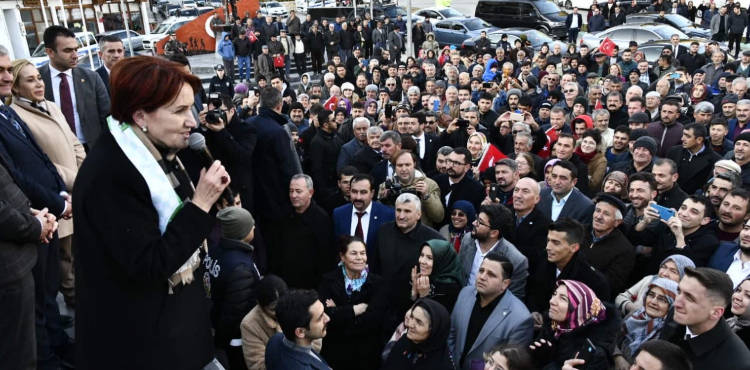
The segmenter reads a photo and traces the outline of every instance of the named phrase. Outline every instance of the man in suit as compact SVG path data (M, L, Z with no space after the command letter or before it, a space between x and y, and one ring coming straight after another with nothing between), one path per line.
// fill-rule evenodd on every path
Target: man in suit
M401 55L403 52L403 40L400 34L400 26L396 25L393 30L393 31L388 34L387 38L387 42L388 48L390 52L391 61L393 62L401 60Z
M525 346L531 343L533 336L533 320L526 306L507 289L511 285L514 268L508 257L499 252L491 251L482 261L475 281L461 290L451 316L451 328L448 340L449 349L453 354L453 359L457 369L466 370L476 368L475 364L483 362L483 355L497 345L511 343Z
M470 235L465 235L461 241L459 260L461 268L461 277L466 286L474 286L482 261L489 253L494 251L502 254L507 257L513 266L513 272L508 274L512 281L509 288L516 298L524 299L526 280L528 276L528 260L516 247L505 239L506 226L510 224L511 212L504 206L496 204L482 205Z
M107 94L111 97L109 79L109 74L115 63L124 57L125 51L123 42L116 35L105 35L99 39L99 47L100 45L99 58L103 61L103 65L95 71L101 78L107 90Z
M0 363L10 369L32 369L36 367L36 347L34 323L34 284L32 269L37 260L37 244L41 242L45 243L51 240L57 226L56 218L45 209L36 212L29 207L29 200L15 181L4 159L0 155L0 200L0 217L3 227L3 235L0 239L0 312L4 313L0 318L0 332L14 334L0 336ZM0 75L9 74L0 64Z
M578 13L578 7L573 7L573 12L566 17L565 26L568 30L568 43L575 43L577 39L578 33L580 29L583 25L582 19L582 15Z
M351 203L335 209L333 213L334 233L337 238L341 235L348 235L357 237L363 240L368 247L368 256L372 253L380 227L387 222L394 221L395 215L393 209L378 202L373 202L375 191L373 178L367 174L356 174L350 179L351 197Z
M398 151L401 150L402 143L400 134L395 131L386 131L379 137L380 151L382 155L382 161L374 165L369 173L373 176L375 188L378 189L383 182L388 178L393 178L395 168L390 161L391 157Z
M678 294L674 303L673 318L668 318L659 338L677 344L687 355L695 370L720 369L732 370L737 369L750 369L750 352L740 338L733 333L723 316L726 308L732 300L732 281L725 273L705 267L694 268L686 267L684 276L679 284Z
M609 18L610 20L610 27L613 27L621 25L625 23L626 19L625 13L621 11L619 4L617 4L614 8L614 12L611 13Z
M435 163L439 146L438 136L424 132L424 127L427 121L426 115L422 112L418 112L411 115L409 119L408 130L417 143L417 153L421 161L421 169L423 173L427 173L435 169Z
M479 209L481 204L485 197L485 190L484 186L469 176L465 176L471 167L471 155L467 148L459 147L454 149L447 160L448 166L446 174L442 174L435 177L435 181L440 188L445 211L443 221L441 225L435 225L438 227L447 224L450 220L451 208L456 201L461 200L469 201L473 205L475 209Z
M672 51L672 57L673 59L677 59L678 57L688 53L688 48L682 45L680 45L680 39L679 35L675 34L671 36L670 41L670 48Z
M528 271L533 272L538 265L546 261L546 246L547 228L552 221L540 211L537 206L540 200L540 193L541 189L537 181L531 178L523 178L518 181L514 190L513 197L513 207L515 212L513 218L513 222L508 233L506 233L506 237L528 260Z
M367 129L367 145L357 151L351 159L350 164L351 165L357 168L360 173L370 173L375 165L381 162L383 159L380 149L380 138L384 131L378 126L373 126Z
M79 46L73 32L61 26L51 26L44 31L45 50L51 62L38 69L45 83L45 98L56 103L60 107L67 122L80 141L87 149L93 146L98 137L107 126L106 120L110 110L110 100L105 86L101 78L96 72L83 68L77 67L78 59L77 50Z
M0 103L0 154L3 158L11 175L30 201L30 206L39 209L47 208L54 217L69 219L72 215L72 200L56 168L39 146L28 127L13 110ZM72 354L68 336L61 328L59 310L56 300L59 287L59 271L60 265L59 252L60 246L56 232L49 239L49 244L37 246L37 262L32 269L34 280L35 313L37 360L40 368L57 367L60 363L60 356ZM7 49L0 45L0 101L11 95L12 65Z
M551 179L551 187L541 191L540 201L537 206L543 215L553 221L566 217L575 219L583 224L591 224L594 207L593 202L574 187L578 173L576 167L568 161L562 160L555 163L552 170Z

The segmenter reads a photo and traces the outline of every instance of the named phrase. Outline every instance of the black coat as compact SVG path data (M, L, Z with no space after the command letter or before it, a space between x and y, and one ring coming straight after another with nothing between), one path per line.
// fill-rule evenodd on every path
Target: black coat
M531 312L546 312L549 308L549 301L555 289L555 284L557 280L575 280L583 283L590 287L602 301L609 301L610 291L609 285L605 276L590 265L584 256L580 252L575 254L556 278L556 272L557 268L555 264L548 262L539 265L536 271L530 275L526 287L527 306Z
M632 159L627 161L618 162L612 165L608 172L616 171L620 171L624 173L629 176L637 172L639 172L636 168ZM650 173L653 167L653 161L641 170L644 172L648 172Z
M382 161L383 160L382 156L379 152L375 151L368 146L361 148L353 157L352 156L351 165L357 168L360 173L370 173L372 170L374 165Z
M352 48L354 44L354 37L351 31L347 30L342 30L339 32L340 42L340 47L345 50L347 50L352 49Z
M688 194L680 188L679 184L675 183L671 189L658 195L655 200L658 205L679 210L684 200L688 198Z
M662 224L660 228L661 232L658 235L658 240L654 246L650 263L646 270L646 274L657 274L659 270L661 262L670 255L679 254L684 255L689 258L695 263L696 267L702 267L707 266L708 262L720 244L717 234L717 227L715 223L711 223L700 227L694 232L684 237L686 246L677 248L675 236L666 225Z
M231 186L239 191L243 207L254 214L253 183L253 177L252 168L247 164L252 163L254 150L257 142L257 133L256 128L247 123L234 118L231 123L223 130L216 132L207 129L205 133L207 144L215 159L220 160L225 167L232 180Z
M318 287L322 276L333 268L335 256L332 219L326 214L324 210L312 200L310 205L304 213L300 214L291 209L287 212L287 216L273 225L274 234L273 247L269 251L270 271L282 278L292 288L314 289Z
M336 165L343 141L336 131L329 133L321 129L317 133L310 144L309 149L310 172L318 199L322 199L333 192L337 187L337 182L338 178L336 169Z
M310 50L322 51L325 46L324 37L323 39L323 34L320 32L312 33L314 32L309 32L307 36L307 41L310 47Z
M376 370L380 361L380 354L383 346L380 340L380 332L387 306L387 292L384 278L378 275L370 273L360 290L352 292L351 296L347 296L342 270L337 266L334 270L324 275L318 290L320 301L325 305L327 300L331 299L335 303L335 307L326 307L325 312L331 319L327 327L327 333L323 341L321 355L333 369L349 369ZM362 303L368 304L366 311L358 316L354 314L353 306Z
M675 146L669 150L667 158L673 160L677 165L679 176L677 182L686 194L693 194L699 189L703 187L709 178L713 177L713 168L716 161L721 160L721 156L714 152L711 145L705 145L704 150L696 155L691 155L690 151L680 146Z
M325 46L327 51L332 51L337 52L339 48L340 39L340 35L336 32L329 31L324 33L323 38L325 42Z
M441 191L441 203L443 203L445 214L443 221L440 226L447 224L450 220L451 209L454 203L459 200L464 200L468 201L474 206L475 210L479 210L482 202L486 196L486 191L483 185L467 175L459 182L452 187L450 186L449 177L446 173L438 176L434 179ZM450 193L450 197L447 203L445 201L445 196Z
M102 134L78 172L75 186L77 195L73 199L76 214L74 221L76 232L75 255L77 312L76 333L76 368L81 369L200 369L214 358L208 303L202 282L203 266L194 272L194 281L170 294L168 279L196 250L209 234L215 223L215 218L188 201L174 216L162 236L158 227L159 221L146 181L120 148L108 130ZM188 178L180 178L182 184Z
M609 283L611 292L621 292L626 290L628 279L635 266L635 255L634 248L622 232L616 228L608 235L596 243L592 243L591 227L587 227L584 239L580 249L586 256L587 261L595 268L605 275Z
M616 336L621 330L621 321L620 314L613 305L605 304L606 310L606 318L601 322L584 326L576 329L571 332L563 334L555 340L549 317L545 314L545 321L536 342L543 339L552 343L551 356L541 350L531 351L539 368L548 369L561 369L565 360L576 358L576 354L581 351L587 339L597 348L586 365L586 370L607 370L613 367L613 354L616 343Z
M666 340L679 346L687 355L695 370L708 370L712 369L733 370L750 370L750 352L745 344L738 336L734 334L724 320L720 318L715 327L697 337L688 340L684 339L686 331L685 326L677 324L673 319L671 313L658 339Z
M532 272L536 271L538 265L545 263L547 258L546 254L547 234L549 224L552 222L550 218L546 216L536 207L522 220L522 222L515 228L517 218L514 212L513 226L512 224L509 231L505 236L523 255L527 257L529 265L528 270Z

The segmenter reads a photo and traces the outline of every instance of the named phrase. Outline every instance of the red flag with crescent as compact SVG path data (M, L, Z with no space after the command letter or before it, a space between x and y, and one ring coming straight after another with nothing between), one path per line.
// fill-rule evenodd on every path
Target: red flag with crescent
M545 159L549 157L551 153L552 144L557 141L558 137L557 131L552 127L545 132L547 140L546 145L536 154L541 157Z
M502 153L498 148L491 144L488 144L488 146L479 162L478 167L478 171L482 172L490 167L494 167L495 162L508 157Z
M610 39L606 36L604 40L599 47L599 51L603 53L608 56L612 57L614 54L614 48L616 44Z
M323 105L324 108L331 111L335 111L337 104L337 100L335 96L331 96Z

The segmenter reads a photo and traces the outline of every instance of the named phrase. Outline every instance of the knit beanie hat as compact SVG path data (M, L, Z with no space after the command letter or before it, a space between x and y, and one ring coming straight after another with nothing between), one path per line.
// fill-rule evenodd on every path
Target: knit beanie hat
M681 280L684 276L685 270L686 267L690 267L695 268L694 262L689 258L682 255L677 254L669 256L662 261L662 265L667 262L670 261L674 262L677 267Z
M649 136L648 132L646 129L640 128L632 131L630 137L629 136L630 141L636 141L640 138L645 136Z
M535 76L531 75L526 77L526 82L529 88L535 88L539 85L539 81L538 80Z
M249 211L239 207L228 207L217 212L217 219L220 223L223 237L230 240L243 240L253 230L254 224L254 220Z
M588 110L588 101L585 97L579 96L574 99L573 105L580 104L587 110Z
M645 136L638 138L635 142L633 146L633 150L642 147L646 148L652 156L655 156L657 151L657 144L656 140L649 136Z
M750 142L750 132L743 132L735 139L735 143L738 141L743 140L749 142Z
M290 108L290 112L293 110L298 109L303 111L305 110L303 104L300 102L295 102L291 104Z
M514 88L509 90L508 89L507 96L510 97L511 95L515 95L519 97L519 98L523 95L521 90L516 88Z

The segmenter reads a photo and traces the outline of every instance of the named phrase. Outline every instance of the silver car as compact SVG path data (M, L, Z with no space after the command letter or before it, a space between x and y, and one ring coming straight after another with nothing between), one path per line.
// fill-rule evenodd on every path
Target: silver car
M676 34L682 39L689 39L690 37L680 30L665 24L654 23L650 24L643 24L637 25L627 24L614 27L608 29L594 34L588 33L583 33L579 35L578 46L582 42L591 48L598 47L601 42L607 37L611 40L622 50L626 49L631 41L636 41L639 45L646 42L654 40L670 39L672 35Z
M144 36L130 29L130 38L128 38L128 31L124 30L113 30L98 34L95 36L97 40L106 35L112 35L116 36L122 40L125 49L129 49L130 42L132 42L133 50L143 49L143 40Z

